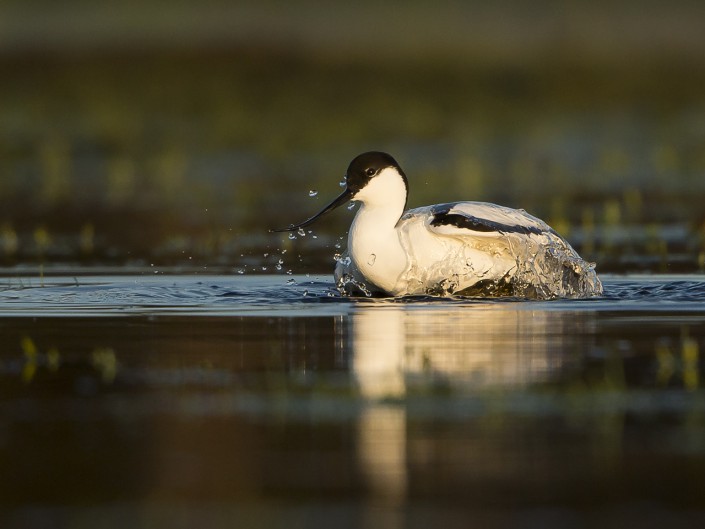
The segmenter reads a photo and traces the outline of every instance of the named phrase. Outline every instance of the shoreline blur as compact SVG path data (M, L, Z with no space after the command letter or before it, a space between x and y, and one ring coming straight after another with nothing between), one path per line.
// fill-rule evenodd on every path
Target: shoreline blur
M213 0L200 5L179 1L167 11L150 2L109 8L75 0L73 10L38 1L1 7L0 41L0 266L39 264L115 266L231 266L233 270L271 273L284 249L294 274L329 270L352 216L341 211L303 240L271 235L266 229L303 219L334 195L349 159L369 148L389 151L400 161L411 181L410 207L453 200L483 200L525 209L549 222L602 271L696 272L705 269L705 125L705 36L693 30L703 7L696 2L658 3L575 4L561 8L554 2L538 2L531 9L516 1L492 5L452 3L439 7L420 2L378 9L371 3L329 14L342 6L310 1L293 8L281 2L233 3Z

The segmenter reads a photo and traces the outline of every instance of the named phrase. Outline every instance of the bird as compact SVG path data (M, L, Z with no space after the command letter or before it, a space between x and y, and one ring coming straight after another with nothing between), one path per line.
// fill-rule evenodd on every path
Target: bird
M348 232L347 250L337 258L334 276L337 288L343 295L377 297L429 296L508 297L532 299L587 298L600 296L604 290L593 263L583 260L567 241L546 223L523 210L483 202L465 201L438 204L406 210L410 182L399 164L388 152L370 151L358 155L350 162L345 175L343 192L318 213L300 223L269 230L273 232L296 231L308 226L348 201L361 203Z

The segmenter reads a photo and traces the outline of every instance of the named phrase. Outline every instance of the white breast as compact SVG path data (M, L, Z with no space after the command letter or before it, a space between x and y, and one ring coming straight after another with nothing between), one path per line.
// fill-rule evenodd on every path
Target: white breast
M407 267L407 255L401 245L398 232L391 223L392 229L383 229L390 222L384 217L388 214L386 209L373 207L363 204L357 214L351 226L348 239L348 250L352 267L365 278L366 282L388 293L395 293L395 288L400 276Z

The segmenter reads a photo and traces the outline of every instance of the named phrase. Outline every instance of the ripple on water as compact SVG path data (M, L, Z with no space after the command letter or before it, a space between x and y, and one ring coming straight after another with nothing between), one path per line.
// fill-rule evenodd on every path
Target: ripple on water
M154 277L114 276L69 278L65 277L45 278L43 286L8 278L0 290L0 314L5 316L50 315L103 315L168 312L237 315L290 312L294 315L347 314L361 303L382 305L417 304L436 306L453 306L516 302L518 299L442 298L427 296L375 299L346 298L339 295L331 277L326 275L314 276L255 275L251 276L209 276L179 275ZM583 300L531 301L516 306L534 309L537 303L551 310L650 310L655 308L686 311L703 310L705 299L705 276L649 276L606 277L604 295L596 299Z

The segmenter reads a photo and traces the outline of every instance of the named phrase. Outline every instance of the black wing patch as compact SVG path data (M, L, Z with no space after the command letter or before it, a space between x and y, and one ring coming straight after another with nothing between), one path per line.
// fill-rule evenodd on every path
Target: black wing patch
M521 234L542 234L546 231L532 226L510 225L468 215L454 213L450 213L450 207L445 207L433 211L434 216L430 224L433 226L451 225L460 228L478 232L520 233Z

